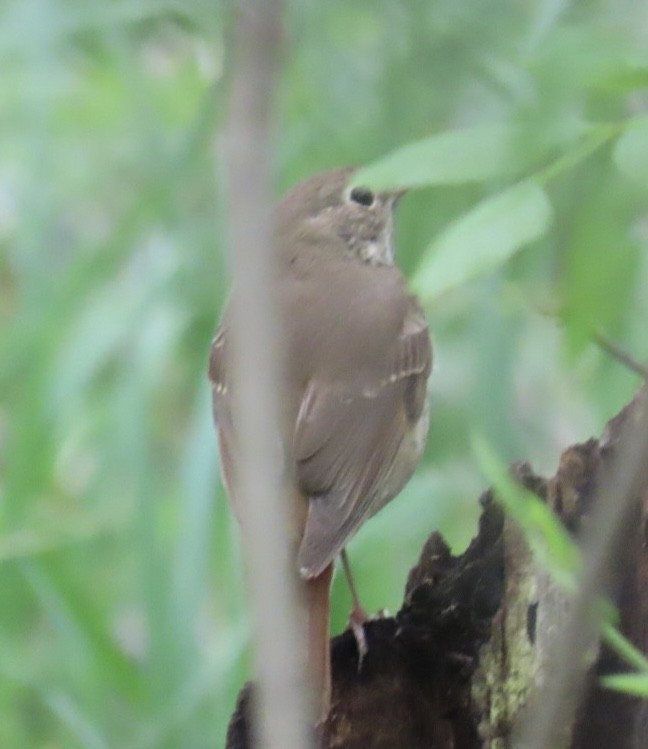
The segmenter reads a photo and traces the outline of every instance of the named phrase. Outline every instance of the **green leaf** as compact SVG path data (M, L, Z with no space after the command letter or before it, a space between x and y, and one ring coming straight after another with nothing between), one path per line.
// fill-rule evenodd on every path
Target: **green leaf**
M359 171L353 180L354 184L367 184L376 189L473 182L490 179L502 173L508 163L508 155L516 133L511 126L496 125L470 128L446 132L408 144L394 151L373 164Z
M632 643L609 621L602 624L602 636L607 646L614 651L625 660L627 664L643 672L643 675L648 676L648 658Z
M627 177L648 187L648 117L643 117L635 121L618 140L613 150L613 160L618 169Z
M535 557L540 565L549 572L556 581L567 590L573 590L575 586L575 575L580 565L580 554L576 544L552 510L540 499L513 479L505 465L481 436L473 435L472 442L473 451L477 458L480 468L493 488L499 501L520 526Z
M546 194L538 184L532 181L524 181L485 200L451 224L425 252L413 280L413 288L427 303L445 292L491 271L504 263L522 247L543 235L551 223L551 208Z
M372 164L358 171L353 180L353 184L369 185L376 190L479 182L519 172L528 166L551 147L573 135L571 132L539 133L536 127L498 124L448 131L405 145Z
M648 674L635 674L629 673L603 677L600 680L600 684L605 688L640 697L648 697Z
M98 538L119 532L125 525L125 517L120 507L109 511L92 512L88 511L67 517L59 528L50 527L46 529L41 527L18 529L0 533L0 564L6 561L32 557L64 548L76 544L96 542Z
M613 91L626 92L630 92L648 88L648 66L641 64L628 64L601 81L601 88Z
M631 229L636 220L636 202L630 198L622 180L615 175L604 160L596 159L588 167L588 178L581 186L570 213L570 228L564 235L561 248L561 272L559 278L565 336L568 351L572 356L580 354L590 342L593 330L601 330L614 337L632 314L642 250Z

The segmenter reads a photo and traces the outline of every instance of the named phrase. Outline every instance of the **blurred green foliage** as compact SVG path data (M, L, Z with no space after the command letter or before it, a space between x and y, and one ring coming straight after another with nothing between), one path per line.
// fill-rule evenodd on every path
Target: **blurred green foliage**
M249 673L246 614L236 533L220 486L205 370L209 345L226 290L220 127L227 99L230 8L205 0L1 0L0 5L0 613L0 747L8 749L199 749L221 746L237 689ZM329 165L377 162L391 152L406 181L422 187L402 202L398 230L399 261L427 301L437 360L432 382L433 421L426 461L401 498L365 527L349 549L368 609L397 606L407 572L428 532L440 526L454 545L466 544L473 532L481 481L468 436L476 429L506 458L528 458L541 470L551 471L562 447L599 430L631 395L638 379L590 345L592 329L603 331L640 359L647 359L648 273L645 209L648 192L648 8L628 0L565 3L558 0L358 0L352 3L300 0L287 7L285 64L278 106L277 190ZM334 629L343 627L350 599L339 579L334 586ZM464 132L481 133L482 141L461 144ZM526 178L535 186L520 198L518 183Z

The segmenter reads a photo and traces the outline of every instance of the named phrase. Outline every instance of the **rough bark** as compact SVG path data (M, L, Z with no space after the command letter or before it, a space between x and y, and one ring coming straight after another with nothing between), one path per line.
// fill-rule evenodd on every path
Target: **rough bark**
M366 625L368 652L359 669L355 639L349 630L332 640L333 709L318 742L323 749L505 749L513 745L513 730L525 710L532 709L534 694L544 678L555 638L569 615L569 599L535 563L521 531L504 513L489 490L481 496L482 512L478 533L465 553L454 557L440 535L434 532L424 545L417 565L410 573L401 610L392 618L373 620ZM569 447L562 455L557 474L548 480L535 475L527 463L516 464L511 470L520 482L546 502L574 535L586 534L591 500L617 449L623 431L642 409L648 408L648 397L645 387L630 405L608 423L602 437ZM574 724L560 727L570 749L648 749L648 702L603 689L598 684L599 676L630 669L589 634L592 656L587 683ZM635 512L624 530L607 587L619 610L621 631L642 651L648 654L648 484L637 495ZM253 688L247 684L241 693L228 733L227 749L251 748L249 715Z

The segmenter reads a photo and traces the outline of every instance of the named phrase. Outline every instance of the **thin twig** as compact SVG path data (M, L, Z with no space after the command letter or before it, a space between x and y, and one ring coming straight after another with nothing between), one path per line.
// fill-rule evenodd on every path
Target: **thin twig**
M593 332L593 339L598 346L629 369L648 381L648 366L643 365L635 359L616 343L598 331Z
M243 466L235 481L237 507L241 508L244 549L254 622L255 654L255 745L267 749L304 749L308 744L308 722L301 636L286 532L288 521L281 458L276 452L282 376L279 322L273 303L269 281L276 270L272 264L271 157L274 152L272 133L272 107L279 66L282 0L239 0L237 5L236 54L226 146L228 172L230 255L234 273L233 322L233 405L237 434L237 465Z

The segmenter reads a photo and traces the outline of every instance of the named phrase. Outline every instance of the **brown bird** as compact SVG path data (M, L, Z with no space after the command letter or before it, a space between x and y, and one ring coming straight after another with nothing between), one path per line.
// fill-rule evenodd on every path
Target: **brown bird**
M353 168L341 168L320 173L296 185L280 202L275 217L274 253L278 272L273 283L285 337L285 395L279 428L288 476L294 488L290 499L295 562L301 581L308 622L308 666L320 721L326 718L330 705L329 596L334 561L360 526L399 493L417 466L428 432L427 381L431 371L432 353L426 317L416 298L408 294L403 276L394 265L393 210L402 192L373 193L368 187L348 187ZM212 346L209 369L224 480L235 514L237 499L232 492L235 455L235 428L231 414L231 380L228 370L228 307Z

